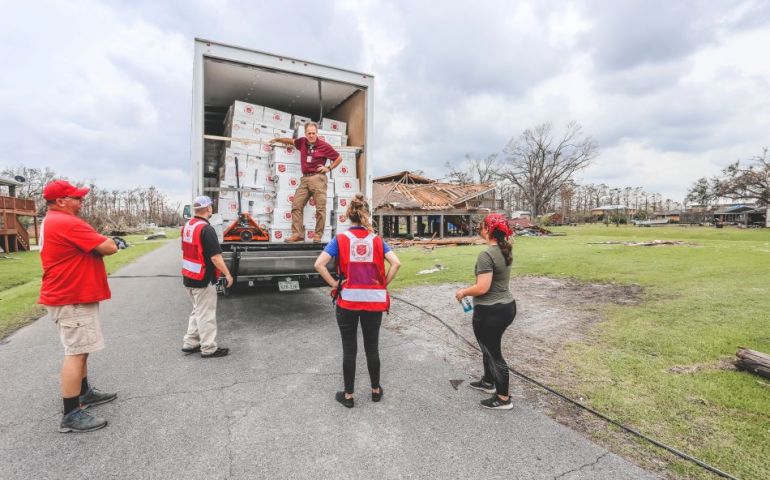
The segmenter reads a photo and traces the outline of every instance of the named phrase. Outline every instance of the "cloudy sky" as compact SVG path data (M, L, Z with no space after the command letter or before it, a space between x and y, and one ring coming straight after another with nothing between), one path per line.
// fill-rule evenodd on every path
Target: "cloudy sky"
M0 52L5 64L0 82L0 166L48 166L73 179L92 179L107 189L156 185L177 200L189 196L189 149L193 38L199 37L371 73L376 77L375 134L372 155L375 175L415 168L441 178L446 162L459 162L468 154L482 157L502 150L511 138L542 122L551 122L558 127L575 120L599 143L599 154L593 165L580 174L579 181L643 187L680 202L690 184L700 176L715 174L728 163L757 154L770 143L770 64L764 49L770 44L770 8L765 1L519 1L431 2L415 0L394 2L349 0L300 2L201 0L182 2L132 1L0 1Z

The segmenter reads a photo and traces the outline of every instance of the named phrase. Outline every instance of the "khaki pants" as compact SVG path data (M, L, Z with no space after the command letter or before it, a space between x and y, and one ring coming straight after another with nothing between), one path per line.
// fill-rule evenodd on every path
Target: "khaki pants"
M99 317L99 302L94 303L53 306L46 306L49 316L56 323L65 355L77 355L91 353L104 348L104 340L102 335Z
M303 223L303 210L310 197L314 198L316 211L315 218L316 222L315 227L315 234L318 239L322 236L326 221L326 209L328 177L322 173L310 176L303 176L300 180L300 185L296 190L292 204L292 234L305 238L305 231Z
M183 341L183 348L194 348L200 345L202 354L210 354L217 350L217 345L215 340L217 332L216 310L217 302L217 294L215 286L211 284L204 288L194 288L186 287L193 304L193 309L189 318L188 329Z

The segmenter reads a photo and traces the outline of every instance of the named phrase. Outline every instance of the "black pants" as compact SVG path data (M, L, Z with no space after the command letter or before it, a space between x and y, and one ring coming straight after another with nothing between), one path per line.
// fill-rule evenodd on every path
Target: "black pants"
M354 389L357 348L357 329L360 318L369 375L372 388L380 388L380 363L378 347L379 332L382 320L382 312L374 312L344 309L337 306L336 311L336 316L341 335L343 350L343 369L345 392L353 395Z
M472 322L474 333L481 349L483 354L484 372L483 381L494 384L499 395L508 396L509 392L509 372L507 364L502 356L501 347L502 335L511 324L516 314L516 303L513 301L505 304L481 305L475 305Z

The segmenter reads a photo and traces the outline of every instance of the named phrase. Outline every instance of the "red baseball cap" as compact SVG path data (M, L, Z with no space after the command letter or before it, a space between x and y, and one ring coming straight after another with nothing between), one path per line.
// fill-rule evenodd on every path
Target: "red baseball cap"
M43 196L46 200L51 201L65 197L84 197L91 189L86 187L81 188L71 185L67 180L55 180L46 185L43 190Z

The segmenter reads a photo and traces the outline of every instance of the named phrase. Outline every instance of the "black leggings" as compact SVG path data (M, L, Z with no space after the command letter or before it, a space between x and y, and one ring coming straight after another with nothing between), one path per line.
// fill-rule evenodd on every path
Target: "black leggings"
M511 324L516 314L516 301L510 303L489 305L475 305L472 322L475 335L483 354L484 372L483 381L494 384L499 395L509 396L509 372L507 364L502 356L501 347L502 335Z
M360 318L368 369L372 388L380 388L380 363L378 347L378 340L382 317L382 312L375 312L343 309L337 306L336 311L336 316L341 335L343 350L343 369L345 392L353 395L354 389L357 348L357 328Z

